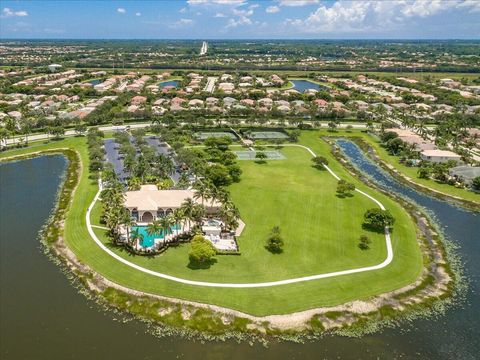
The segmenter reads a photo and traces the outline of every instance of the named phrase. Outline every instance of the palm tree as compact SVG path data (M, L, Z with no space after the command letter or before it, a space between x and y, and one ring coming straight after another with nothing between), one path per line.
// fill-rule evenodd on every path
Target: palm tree
M127 187L128 185L128 190L132 191L139 190L141 186L141 180L137 177L131 177L128 181Z
M201 202L203 206L205 201L205 200L209 198L210 198L211 192L209 184L206 183L199 180L198 180L194 183L193 187L195 191L193 198L196 200L201 199Z
M5 146L7 146L6 140L9 138L9 132L8 130L4 128L0 128L0 149L2 145L5 141Z
M138 240L143 242L143 234L140 233L140 229L138 228L137 228L133 230L130 236L130 246L134 247L134 245L137 241Z
M425 140L428 138L428 130L424 122L422 120L417 126L417 131L421 137Z
M185 218L183 212L181 208L178 208L174 210L172 216L173 221L177 229L180 227L180 223L184 221Z
M180 208L184 215L185 219L188 223L190 229L191 220L192 222L194 218L194 213L195 205L196 205L192 198L188 198L186 199L185 199Z
M121 223L125 226L127 234L127 242L129 238L130 240L130 231L133 226L136 226L136 223L133 218L132 218L130 213L129 210L125 209L124 210L122 213L121 219Z
M172 215L167 215L160 220L160 225L163 231L164 238L166 238L166 237L169 233L172 234L172 232L171 227L175 225L174 219L173 219Z
M230 195L228 191L224 188L217 187L213 186L211 190L211 204L213 205L214 202L219 201L222 203L230 201L229 196L230 198Z
M12 141L14 147L15 145L15 133L17 129L16 123L14 119L12 118L7 118L6 122L5 123L5 128L8 130L12 137Z
M204 206L200 204L195 204L193 209L192 216L192 220L196 222L197 225L199 225L204 217L205 217L206 211Z
M21 121L21 131L24 136L25 134L25 143L28 147L28 136L31 132L32 120L31 118L23 118Z
M162 226L162 220L155 220L147 226L146 231L149 236L158 235L160 235L162 232L163 227Z
M116 231L118 226L121 222L121 208L116 207L112 207L107 211L106 211L104 216L106 225L109 229L111 235L115 237L116 235Z
M231 201L228 201L223 203L218 212L219 217L220 217L225 224L225 227L231 229L236 229L238 226L238 220L240 216L238 209Z

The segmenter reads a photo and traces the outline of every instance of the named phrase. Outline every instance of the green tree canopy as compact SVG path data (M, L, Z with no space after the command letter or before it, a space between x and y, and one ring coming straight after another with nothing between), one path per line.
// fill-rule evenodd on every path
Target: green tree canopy
M376 231L383 231L385 227L390 227L394 225L395 219L388 210L383 210L378 208L374 208L366 211L364 215L364 225L367 227L372 229Z
M214 257L216 255L216 251L212 244L201 235L195 235L191 242L191 246L189 254L189 258L192 263L207 263L211 261Z

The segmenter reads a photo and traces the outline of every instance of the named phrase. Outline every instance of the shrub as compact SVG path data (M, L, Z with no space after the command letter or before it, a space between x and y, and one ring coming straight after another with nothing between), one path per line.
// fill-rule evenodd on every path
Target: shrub
M264 163L267 161L265 161L268 157L264 152L260 151L256 153L255 158L257 163Z
M328 165L329 163L327 159L325 157L321 156L317 156L313 158L312 159L313 164L314 162L314 167L321 169L324 169L324 166L322 165Z
M371 240L365 235L361 235L360 238L359 248L363 250L365 250L369 249L369 245L371 242Z
M354 191L355 189L355 185L344 180L339 180L337 186L337 194L341 197L349 196L351 195L351 191Z
M209 263L213 259L216 254L216 251L212 244L201 235L197 235L192 238L191 244L191 248L189 254L189 258L192 263Z
M472 187L476 190L480 190L480 176L476 177L472 180Z
M274 226L267 240L266 249L273 253L279 253L283 252L283 249L284 243L280 233L280 229L278 226Z
M385 227L390 227L394 225L395 219L388 210L383 210L378 208L374 208L366 211L364 215L364 225L367 227L377 231L383 231Z

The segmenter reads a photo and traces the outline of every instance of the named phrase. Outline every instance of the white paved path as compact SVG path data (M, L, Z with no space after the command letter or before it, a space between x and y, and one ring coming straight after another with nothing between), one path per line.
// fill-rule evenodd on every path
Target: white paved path
M139 271L161 278L189 285L212 287L233 288L255 288L277 286L340 276L382 269L390 264L393 259L393 252L390 235L387 227L385 230L385 238L387 250L387 256L385 260L377 265L327 273L318 274L314 275L277 281L256 283L220 283L197 281L181 278L158 272L142 267L123 258L111 250L103 244L93 231L90 219L91 211L98 200L102 189L101 182L99 182L99 190L96 195L86 213L86 223L89 234L99 247L109 255L122 263ZM367 197L377 204L382 210L386 210L382 203L373 197L360 190L356 189L354 190ZM317 156L310 148L300 145L288 144L287 146L294 146L306 149L312 156ZM340 179L328 166L324 165L327 171L338 180Z

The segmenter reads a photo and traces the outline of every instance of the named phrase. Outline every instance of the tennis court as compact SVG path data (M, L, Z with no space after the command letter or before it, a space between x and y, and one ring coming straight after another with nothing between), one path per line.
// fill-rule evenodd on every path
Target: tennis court
M248 133L248 136L252 139L284 139L288 138L288 135L282 132L274 131L256 131Z
M255 157L258 151L235 151L236 156L237 155L238 160L257 160ZM283 155L283 154L278 151L274 150L269 150L267 151L260 151L262 152L267 156L267 160L282 160L287 158Z
M232 139L233 140L237 140L237 138L233 133L229 132L197 132L199 133L195 133L195 137L200 140L204 140L208 138L218 138L227 137Z

